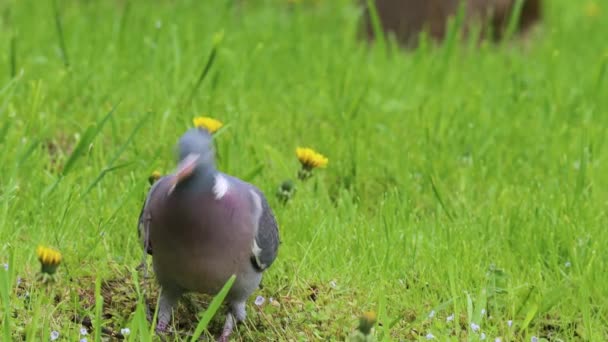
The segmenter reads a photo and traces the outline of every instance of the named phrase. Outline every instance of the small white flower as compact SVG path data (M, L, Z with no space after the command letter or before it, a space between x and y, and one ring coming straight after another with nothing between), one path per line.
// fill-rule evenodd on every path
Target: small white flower
M269 297L269 303L273 303L274 302L274 298L273 297Z
M160 29L162 26L162 22L161 20L157 20L155 24L156 29Z
M435 315L435 311L433 310L429 313L428 317L431 318L433 318Z
M57 340L59 337L59 332L55 331L52 331L50 335L51 342L52 341Z
M128 328L123 328L120 330L121 334L121 335L126 336L128 336L130 333L130 329Z
M83 336L88 334L88 332L86 328L85 327L81 327L80 331L80 335L84 335Z
M426 336L427 341L428 340L431 340L435 338L435 337L432 333L428 333Z
M568 261L563 265L567 268L570 268L571 267L571 263L572 262Z
M82 338L82 340L81 338L79 342L88 342L87 339L88 338Z
M486 338L486 334L482 332L480 335L480 340L485 340Z
M16 279L17 286L19 286L21 284L22 280L22 278L18 276Z
M513 321L512 320L508 320L507 323L508 327L512 327L513 323Z
M332 280L329 284L331 288L335 289L337 287L337 283L336 282Z
M495 340L495 342L502 342L501 338L500 337L496 337Z
M262 296L257 296L254 303L256 306L260 306L265 302L265 298Z
M531 342L538 342L539 340L536 336L532 336L531 338Z
M8 272L9 267L8 263L4 263L3 266L6 272L7 270Z
M447 323L448 322L452 322L454 320L454 316L456 315L452 314L446 318Z
M480 330L480 326L479 325L475 323L471 323L470 325L471 329L475 332L478 332Z
M481 311L481 315L484 316L486 312L486 309L482 309Z

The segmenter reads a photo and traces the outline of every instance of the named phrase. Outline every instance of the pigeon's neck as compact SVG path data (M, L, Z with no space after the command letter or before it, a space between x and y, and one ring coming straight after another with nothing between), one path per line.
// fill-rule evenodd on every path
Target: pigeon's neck
M181 187L188 192L194 192L198 193L203 192L212 192L218 172L213 166L207 165L203 165L199 164L194 171L190 177L182 182Z

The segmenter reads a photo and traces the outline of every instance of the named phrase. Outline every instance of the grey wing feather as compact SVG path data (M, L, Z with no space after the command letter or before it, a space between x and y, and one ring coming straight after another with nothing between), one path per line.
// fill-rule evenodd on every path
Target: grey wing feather
M149 238L149 224L151 216L149 205L150 200L153 195L159 184L167 179L166 176L157 180L151 187L142 206L139 216L138 223L138 236L141 242L143 247L149 255L153 255L152 244Z
M255 237L256 243L259 249L252 259L253 264L258 270L262 271L269 267L273 263L277 256L278 252L278 248L281 242L280 240L277 221L265 197L260 191L256 189L255 192L260 196L262 211L258 224L257 236Z

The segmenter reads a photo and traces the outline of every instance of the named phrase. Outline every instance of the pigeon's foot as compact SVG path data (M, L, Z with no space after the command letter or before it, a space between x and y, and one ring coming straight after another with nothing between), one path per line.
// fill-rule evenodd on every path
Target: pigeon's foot
M231 312L228 312L225 323L223 328L222 333L220 336L217 340L219 342L228 342L233 330L236 323L236 320L234 316Z
M229 338L232 332L233 331L224 331L220 337L218 338L217 342L229 342Z
M228 313L226 319L221 336L216 340L219 342L228 342L229 338L232 333L238 322L241 322L245 320L246 316L245 302L234 302L230 304L230 308Z
M166 333L168 330L168 324L164 322L159 322L156 327L156 332L162 334Z
M168 327L170 321L172 310L177 301L181 296L181 292L177 291L173 291L163 288L161 294L159 302L158 322L156 328L156 333L167 333Z

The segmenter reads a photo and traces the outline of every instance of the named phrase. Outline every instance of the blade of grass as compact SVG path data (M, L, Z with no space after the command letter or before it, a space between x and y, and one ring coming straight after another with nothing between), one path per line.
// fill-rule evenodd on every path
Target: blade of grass
M595 83L595 89L597 96L603 96L604 92L600 91L604 83L604 79L606 78L606 74L608 69L608 53L606 53L602 58L602 59L600 63L599 69Z
M62 175L67 175L71 170L74 165L85 153L89 145L93 140L99 133L103 127L110 117L115 111L118 105L117 103L98 123L89 126L83 135L78 144L64 165Z
M586 134L581 134L580 151L580 155L579 159L580 161L580 165L576 184L575 197L574 195L575 201L582 197L583 198L585 197L588 183L587 178L587 155L586 150L587 146L586 139Z
M385 45L385 39L384 34L381 23L375 3L375 0L367 0L367 4L369 16L371 22L375 40L380 47L380 49L384 51Z
M126 163L121 164L114 166L110 166L103 169L95 179L87 188L80 197L85 197L104 177L106 174L115 171L133 164L133 162L128 162Z
M213 39L213 43L211 51L204 67L197 81L194 86L186 103L187 106L191 103L194 96L204 80L207 76L216 59L217 51L223 39L223 31L215 35Z
M241 178L244 180L250 182L262 172L264 168L264 164L262 164L260 163L254 167Z
M14 32L11 34L10 45L10 78L12 79L16 77L17 64L16 47L16 35Z
M158 306L160 299L161 291L158 292L158 296L157 296L155 308L154 313L152 319L152 323L150 326L149 334L152 335L153 335L156 328L156 324L158 316L159 304Z
M69 59L65 42L64 35L61 18L57 4L57 0L52 0L54 16L58 38L62 54L63 63L66 68L70 65Z
M135 335L139 332L140 336L140 341L151 341L151 334L149 331L149 324L146 317L146 307L147 305L145 293L145 288L143 291L140 287L139 275L136 269L131 269L131 275L135 289L137 294L138 302L133 320L135 323L133 326L132 336L129 337L129 339L133 339ZM144 280L144 287L145 285L145 278Z
M448 30L445 41L444 50L444 67L446 67L455 47L462 29L464 23L465 13L466 12L465 1L460 1L457 10L456 15L449 20Z
M127 23L128 15L130 13L131 5L131 1L127 0L124 5L123 10L121 14L119 26L118 31L118 43L122 45L123 38L123 34L125 31Z
M207 328L208 324L216 313L227 295L233 284L237 276L233 274L228 280L225 284L221 290L212 300L207 310L205 311L200 320L191 339L191 342L197 341L203 331Z
M529 325L534 317L535 317L539 307L537 303L534 303L528 310L525 318L520 328L522 330L526 330Z
M11 125L11 122L9 121L5 121L5 122L0 130L0 145L6 140L7 134L9 129Z
M0 95L4 96L6 98L5 103L12 97L8 94L9 90L12 91L15 89L17 82L20 78L13 78L8 82L0 88ZM3 105L2 109L3 109L7 106ZM4 111L5 110L1 111L4 112Z
M458 295L458 291L456 283L455 268L454 266L455 262L451 260L448 267L448 276L450 291L453 299L449 300L454 302L453 309L453 313L455 317L460 317L460 307L456 301L460 296ZM461 329L460 324L455 325L456 333L459 334Z
M473 322L473 302L471 297L469 293L467 291L466 295L467 303L467 321L469 324Z
M124 208L124 203L135 195L133 193L141 191L141 187L144 182L147 184L147 179L141 179L141 183L137 183L131 187L129 191L125 193L119 201L117 201L113 208L111 215L107 216L103 225L108 225L116 216L119 210ZM146 165L151 165L155 162L159 155L158 150L154 155L157 156ZM100 233L102 232L97 232Z
M507 41L511 39L517 29L523 6L524 0L516 0L510 15L509 19L505 33L504 40Z
M51 331L49 328L48 323L44 319L40 319L42 315L48 317L49 313L45 313L41 314L42 309L44 305L48 303L48 299L43 294L39 293L35 297L34 295L35 301L31 306L34 310L32 317L31 324L27 324L26 335L26 342L30 342L40 341L37 338L37 333L40 333L48 342ZM39 326L42 326L42 333L39 332Z
M29 146L19 158L17 165L19 167L27 160L36 149L39 145L40 141L39 139L34 139L30 144Z
M386 243L385 252L383 257L382 266L383 272L388 273L389 271L389 262L388 262L390 255L390 251L392 246L389 229L390 231L390 225L387 220L387 215L383 213L382 218L382 223L384 235Z
M3 308L3 333L2 333L4 341L8 341L12 340L11 337L11 328L10 330L12 314L11 313L11 305L10 300L11 286L12 280L11 273L15 266L13 262L13 249L10 247L9 254L8 270L0 269L0 299L2 300Z
M383 292L379 299L378 309L377 315L378 319L376 324L382 323L383 327L379 334L378 339L379 341L383 341L387 339L390 335L390 324L386 323L389 321L387 314L387 301L386 296Z
M447 207L439 190L437 186L433 176L429 175L429 179L432 187L433 193L438 201L441 207L444 211L448 217L450 221L454 222L454 217L453 217L451 212Z
M138 131L140 130L150 117L148 112L138 123L131 132L129 136L125 142L121 145L105 167L91 184L87 188L82 195L83 197L87 195L103 178L107 173L114 171L132 164L132 162L125 163L115 166L114 165L117 159L119 159L122 154L133 139Z
M117 103L99 122L88 127L86 131L82 135L81 139L64 165L62 172L53 184L51 185L43 192L42 197L46 197L53 192L64 177L69 173L76 162L80 158L84 155L89 145L94 139L114 112L118 105Z
M133 332L128 337L128 341L135 340L135 336L139 335L139 341L146 341L144 342L152 341L152 333L148 331L149 325L146 318L146 314L145 305L147 304L138 303L134 317L134 321L137 323L134 326Z
M103 298L101 294L101 276L98 274L96 278L95 287L95 310L94 331L95 335L94 338L95 342L101 342L101 325L103 317L102 318L103 302Z
M475 303L475 307L474 316L473 316L476 320L475 322L481 325L483 318L482 310L486 311L485 310L487 305L487 290L485 287L480 290Z
M292 281L287 292L288 296L292 293L300 272L305 262L308 262L308 256L311 251L315 245L317 239L320 235L322 229L316 229L314 234L312 238L308 244L303 254L297 267L293 273Z

